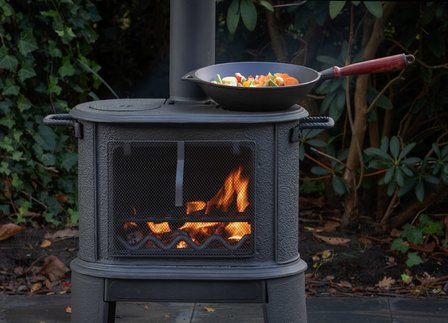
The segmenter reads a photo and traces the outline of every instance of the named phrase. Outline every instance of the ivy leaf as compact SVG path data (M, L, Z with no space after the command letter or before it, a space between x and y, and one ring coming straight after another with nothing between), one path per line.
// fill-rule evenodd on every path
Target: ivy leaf
M49 40L48 43L48 52L51 57L62 57L62 53L58 47L57 49L57 45L55 41L51 40Z
M56 77L52 76L50 76L48 87L48 92L49 94L54 93L57 95L60 95L62 91L62 89L58 84L58 80Z
M412 267L423 263L423 261L422 259L418 254L414 252L410 252L409 254L408 252L408 257L406 261L406 265L409 267Z
M78 155L75 153L70 152L63 155L62 163L61 164L64 169L68 171L70 171L77 163L78 159Z
M53 130L49 127L45 125L40 125L38 131L38 132L34 137L37 143L45 149L49 151L55 150L56 146L56 135Z
M233 34L235 33L239 22L240 16L240 5L239 0L232 0L227 12L227 26L230 33Z
M0 119L0 125L2 125L8 128L8 129L12 129L15 125L15 121L11 118L9 117L5 117Z
M27 29L20 34L20 39L18 42L18 46L20 53L24 56L25 56L34 51L38 49L38 47L35 39L33 33L32 29Z
M66 56L62 59L63 63L61 67L59 68L58 72L61 77L71 76L75 74L75 70L73 66L70 62L70 57Z
M16 68L18 64L18 60L13 56L8 54L8 52L6 48L2 47L1 49L0 47L0 68L3 69L11 71L15 71Z
M346 1L329 1L329 12L331 19L334 19L342 10L345 5Z
M369 12L373 15L378 18L382 17L383 13L383 9L382 5L380 1L363 1L364 4Z
M3 88L2 94L5 96L11 95L14 96L18 95L20 88L15 84L13 80L9 79L7 79Z
M30 101L25 96L21 95L20 94L17 100L17 106L20 112L23 112L27 110L32 106Z
M243 23L249 31L251 31L255 30L256 25L257 21L257 11L254 4L251 0L241 0L240 8L241 12L241 16Z
M402 236L406 238L409 242L416 244L420 244L423 243L423 235L421 231L420 230L416 230L413 226L408 223L403 226Z
M23 65L18 72L18 76L20 81L23 83L24 81L37 75L33 67L29 65Z
M399 251L404 253L408 251L409 249L409 247L407 243L401 238L398 238L394 239L391 245L391 249L394 250Z

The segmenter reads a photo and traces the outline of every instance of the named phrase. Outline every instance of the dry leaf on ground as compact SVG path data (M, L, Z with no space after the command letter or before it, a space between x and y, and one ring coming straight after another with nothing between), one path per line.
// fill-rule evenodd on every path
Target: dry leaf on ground
M392 285L396 283L396 280L390 277L384 276L382 280L375 285L382 289L389 289Z
M0 224L0 241L3 240L5 240L10 237L24 230L25 228L20 226L13 223L9 223L5 224Z
M64 228L66 229L55 231L57 232L51 233L47 233L44 238L52 241L65 239L78 237L79 235L79 231L78 229L70 228Z
M347 246L347 245L351 240L351 239L339 237L330 237L321 235L314 232L313 231L313 236L318 239L322 241L331 245L340 246Z
M52 242L50 240L46 239L45 239L41 242L40 247L43 248L49 248L47 247L51 246Z
M54 281L59 280L65 277L66 273L70 271L70 270L63 262L59 260L56 256L50 255L51 256L47 256L44 260L44 264L40 272L45 275L51 280L49 281Z
M30 291L32 293L34 293L42 288L42 284L41 282L37 282L37 283L32 284Z

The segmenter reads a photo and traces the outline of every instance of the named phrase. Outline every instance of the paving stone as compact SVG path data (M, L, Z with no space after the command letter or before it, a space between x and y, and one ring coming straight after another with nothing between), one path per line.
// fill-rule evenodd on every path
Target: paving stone
M375 297L370 298L350 297L309 297L307 301L308 323L420 323L425 322L438 323L448 323L448 299ZM194 304L174 303L117 302L116 323L141 323L145 322L166 323L227 323L231 322L252 323L263 323L263 312L261 304L222 304L200 303ZM70 295L36 296L9 296L0 294L0 323L70 323L70 315L65 311L70 304Z

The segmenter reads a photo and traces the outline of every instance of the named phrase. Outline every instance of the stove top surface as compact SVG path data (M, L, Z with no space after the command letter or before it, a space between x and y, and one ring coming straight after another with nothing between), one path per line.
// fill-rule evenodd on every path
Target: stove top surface
M295 105L286 110L276 111L250 112L225 110L212 101L200 102L193 101L177 102L173 102L164 98L136 99L116 99L92 101L83 103L76 106L70 111L70 115L77 120L111 123L260 123L283 122L298 120L308 116L308 112L301 106Z

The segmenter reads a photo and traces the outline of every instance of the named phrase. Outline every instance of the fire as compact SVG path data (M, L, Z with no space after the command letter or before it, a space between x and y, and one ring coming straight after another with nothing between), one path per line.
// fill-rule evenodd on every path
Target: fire
M186 205L186 214L189 214L205 209L207 205L208 204L204 201L193 201L191 202L187 202Z
M158 234L167 233L171 231L171 229L168 222L154 223L156 222L147 222L147 224L149 228L153 233Z
M186 249L204 244L212 237L220 237L224 240L217 239L211 243L214 247L223 248L218 246L225 241L229 244L236 244L246 236L252 233L251 223L247 222L207 222L195 221L177 222L173 223L164 221L166 222L147 222L146 224L151 234L166 245L176 240L175 249ZM235 216L234 211L241 213L245 212L249 205L249 178L243 175L243 167L239 166L231 171L225 179L223 184L216 194L208 201L190 201L185 204L185 214L189 215L200 211L207 215L217 210L224 213L231 211L229 216ZM149 248L156 248L156 244L149 240L146 245Z
M216 195L207 202L203 201L194 201L186 203L186 213L190 214L204 209L204 214L209 214L214 206L215 207L224 212L228 212L230 206L235 199L237 212L243 213L249 205L249 178L242 175L243 167L240 166L231 172L225 180L223 185Z
M249 223L245 222L231 222L225 227L225 231L229 237L226 239L233 241L237 241L241 240L244 236L244 235L251 234L251 226Z

